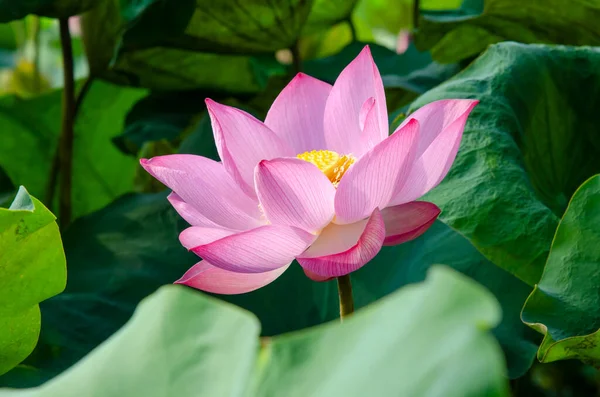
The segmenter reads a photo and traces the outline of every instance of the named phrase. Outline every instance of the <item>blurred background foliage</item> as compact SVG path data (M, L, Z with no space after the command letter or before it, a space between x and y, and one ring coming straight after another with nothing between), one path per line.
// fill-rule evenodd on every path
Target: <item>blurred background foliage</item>
M600 169L595 159L600 149L597 112L600 89L600 52L594 48L569 48L555 45L600 45L600 1L525 0L421 0L416 14L413 0L161 0L38 0L23 2L0 0L0 187L0 205L8 206L20 184L60 217L59 204L61 177L57 165L64 66L57 18L69 18L77 96L77 112L74 127L70 225L61 228L68 267L67 291L41 304L42 330L38 347L24 363L0 378L0 386L25 387L39 385L74 364L124 325L142 299L178 278L197 259L182 248L175 237L186 226L165 201L164 187L138 167L138 158L173 153L189 153L218 158L203 100L208 96L263 118L274 98L297 71L331 82L368 42L384 81L391 124L397 125L410 111L436 99L466 97L482 100L468 123L462 149L449 177L430 197L443 209L442 218L422 238L398 247L385 248L372 263L353 275L357 307L366 306L406 285L423 281L431 265L445 264L487 288L501 305L502 321L487 321L503 351L513 396L590 396L598 394L598 352L583 351L567 358L584 358L589 365L576 361L533 363L543 336L521 322L522 307L530 295L523 320L551 327L542 345L575 336L583 338L599 328L600 308L584 306L588 315L577 323L548 318L549 291L560 277L544 277L531 296L546 263L561 262L550 254L553 235L576 189ZM262 322L262 336L273 336L323 323L337 317L335 284L310 282L295 265L276 282L254 293L220 298L252 311ZM580 294L560 296L562 300L581 303L596 292L597 274ZM590 280L591 272L572 265L578 280ZM556 348L557 360L568 356Z

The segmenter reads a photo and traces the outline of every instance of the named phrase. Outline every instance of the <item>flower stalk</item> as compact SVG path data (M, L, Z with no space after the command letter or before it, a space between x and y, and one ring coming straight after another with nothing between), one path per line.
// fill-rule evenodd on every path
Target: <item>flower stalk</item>
M75 108L75 94L73 54L71 38L69 29L68 18L64 18L59 21L63 63L64 80L62 124L61 135L59 145L59 156L60 186L59 204L60 224L63 228L70 223L71 217L71 194L74 130Z
M354 305L350 275L348 274L343 276L337 277L338 291L339 296L340 312L340 321L343 321L347 317L354 312Z

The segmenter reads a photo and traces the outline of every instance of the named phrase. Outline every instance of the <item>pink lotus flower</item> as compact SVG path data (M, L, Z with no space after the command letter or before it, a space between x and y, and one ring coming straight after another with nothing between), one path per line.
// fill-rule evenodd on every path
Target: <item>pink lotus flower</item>
M476 100L441 100L418 109L390 136L383 83L367 46L343 71L333 86L300 73L284 88L271 107L264 123L243 111L206 99L221 163L195 155L170 155L141 160L142 166L153 176L173 190L168 199L180 215L192 225L180 234L180 243L203 259L176 282L213 293L232 294L248 292L264 286L279 277L296 258L309 278L319 281L348 274L360 268L376 256L383 245L396 245L416 238L427 230L441 212L432 202L414 201L437 185L446 175L456 156L468 115L477 104Z

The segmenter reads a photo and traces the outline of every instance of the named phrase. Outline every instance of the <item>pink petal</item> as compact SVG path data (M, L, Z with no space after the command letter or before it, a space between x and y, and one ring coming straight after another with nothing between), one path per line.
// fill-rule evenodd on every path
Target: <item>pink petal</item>
M382 142L380 135L380 131L381 131L378 118L376 102L374 98L370 98L370 100L367 100L361 110L360 118L361 128L362 131L360 139L360 144L363 149L363 153L370 150L378 144ZM362 120L363 116L365 120Z
M264 124L244 111L206 99L207 108L211 119L213 131L218 152L225 168L245 192L252 197L255 195L253 182L255 166L262 160L280 157L291 157L297 154L280 138Z
M397 37L396 46L396 53L398 54L402 54L407 51L408 47L409 47L412 40L412 35L410 30L406 29L402 29L399 33Z
M324 118L325 105L331 89L331 85L304 74L300 72L281 92L271 106L265 120L266 125L293 148L296 154L312 150L319 150L326 149L323 124Z
M213 222L191 205L186 202L179 196L175 192L171 192L167 198L168 200L181 217L188 222L191 226L199 226L217 228L220 226Z
M225 270L243 273L259 273L274 270L286 265L293 261L294 257L301 254L315 240L315 236L303 230L294 227L278 225L265 225L252 230L231 235L207 244L194 247L192 251L215 266Z
M478 101L463 101L459 102L465 106L459 108L464 112L447 125L445 121L451 117L442 118L443 114L432 114L431 119L427 119L426 123L430 128L427 132L422 125L421 130L427 136L418 144L421 149L424 142L433 136L431 128L443 128L434 138L415 162L409 176L404 185L396 191L389 205L397 205L413 201L419 198L439 184L447 174L456 157L461 142L462 136L467 119L472 109L477 105Z
M376 108L374 108L375 102L375 98L371 97L370 96L363 104L360 110L359 117L359 128L364 131L365 124L367 117L368 114L373 110L374 110L376 114Z
M262 160L256 168L255 182L258 197L267 218L273 224L295 226L310 232L315 232L326 226L334 217L334 206L335 188L329 180L315 165L299 159L286 158L288 159Z
M250 292L260 288L270 283L279 277L290 265L284 266L270 272L258 273L240 273L232 272L218 268L204 260L199 262L187 271L175 284L180 284L211 293L222 294L240 294Z
M260 220L261 215L257 202L245 195L227 173L221 164L212 160L200 156L181 154L155 157L151 159L141 159L140 163L147 172L174 191L181 199L190 205L205 218L220 226L232 229L243 230L259 226L265 222Z
M184 247L189 250L199 246L209 244L215 241L232 235L239 232L221 228L213 228L192 226L182 231L179 236L179 240Z
M303 270L306 276L312 280L318 282L324 282L333 279L333 277L324 277L312 272L308 270L303 268Z
M344 154L353 154L358 157L365 151L360 144L361 129L360 124L360 114L364 104L369 98L375 98L376 114L380 129L377 131L378 143L389 135L385 94L381 77L371 55L368 45L361 52L341 73L335 83L328 98L325 109L324 121L326 148Z
M380 211L375 209L369 219L349 225L340 225L332 224L325 228L315 243L303 254L296 259L302 267L310 272L322 277L338 277L352 272L358 269L375 257L380 250L385 238L385 227Z
M385 224L386 234L384 245L397 245L415 239L421 235L435 222L441 211L435 204L427 202L419 202L415 201L397 206L385 208L382 212L382 216Z
M378 144L361 158L348 170L339 183L335 198L336 223L343 224L352 223L368 217L375 208L385 208L392 197L398 186L402 186L409 174L413 161L415 148L418 143L419 131L419 123L415 120L407 124L404 128Z
M457 120L461 119L465 122L472 109L478 104L479 100L461 99L437 100L420 108L409 116L396 130L400 129L412 119L418 120L421 127L421 136L417 153L417 158L421 156L438 136Z

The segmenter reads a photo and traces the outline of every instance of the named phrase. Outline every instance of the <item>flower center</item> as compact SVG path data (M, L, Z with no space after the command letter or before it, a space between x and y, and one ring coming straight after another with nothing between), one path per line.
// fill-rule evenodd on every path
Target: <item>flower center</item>
M311 150L297 155L297 158L311 163L317 166L327 177L336 188L344 174L355 161L356 159L350 155L346 155L340 156L337 152L326 150Z

